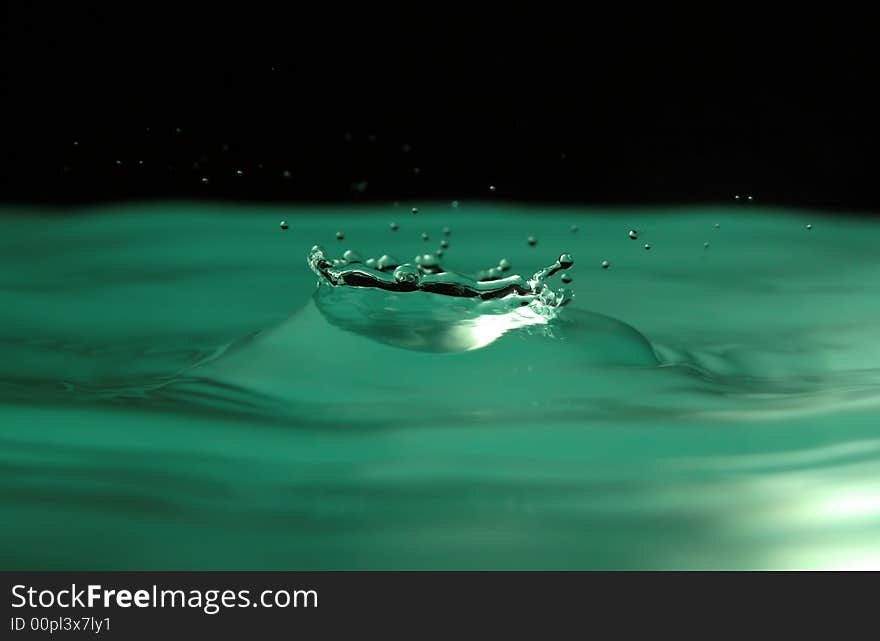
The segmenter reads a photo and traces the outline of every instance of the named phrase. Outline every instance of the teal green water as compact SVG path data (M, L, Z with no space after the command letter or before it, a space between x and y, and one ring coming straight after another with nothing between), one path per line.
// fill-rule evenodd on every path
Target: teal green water
M618 209L422 204L414 216L407 207L229 206L165 203L93 207L59 216L33 208L5 208L0 224L0 567L107 569L880 569L880 260L875 222L808 212L739 207L664 209ZM509 259L512 273L530 275L566 251L574 257L571 303L546 317L432 294L319 287L305 257L316 242L338 257L349 247L374 258L389 253L405 260L438 247L446 225L452 230L442 264L469 274Z

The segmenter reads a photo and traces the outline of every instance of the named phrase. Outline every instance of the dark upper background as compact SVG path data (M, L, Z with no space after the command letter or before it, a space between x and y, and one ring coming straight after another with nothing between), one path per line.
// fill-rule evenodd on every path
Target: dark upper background
M877 42L868 18L778 17L731 8L725 13L679 16L645 15L635 10L615 16L540 7L531 11L506 9L487 16L439 5L407 13L381 15L340 5L318 16L292 3L261 7L248 3L188 9L133 3L91 7L85 3L12 3L5 20L3 161L0 200L61 203L169 197L337 201L500 198L517 200L628 203L727 202L736 194L753 194L756 202L870 211L880 208L877 174Z

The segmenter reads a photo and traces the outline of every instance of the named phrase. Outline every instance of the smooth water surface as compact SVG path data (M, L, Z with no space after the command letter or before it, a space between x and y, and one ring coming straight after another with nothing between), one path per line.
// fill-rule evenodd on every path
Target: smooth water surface
M6 206L0 226L0 567L108 569L491 569L880 568L880 256L877 224L858 219L747 206L650 210L430 204L358 207L163 204L106 206L63 212ZM552 310L415 291L319 286L305 259L315 243L337 258L350 248L364 257L398 256L401 263L437 249L444 238L443 267L472 275L507 260L510 274L532 275L565 251L573 255L571 304Z

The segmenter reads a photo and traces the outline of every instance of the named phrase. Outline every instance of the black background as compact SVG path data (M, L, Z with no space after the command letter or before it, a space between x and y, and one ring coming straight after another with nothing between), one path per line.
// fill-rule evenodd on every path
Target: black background
M114 199L183 197L270 200L337 201L483 198L598 203L730 202L735 194L753 195L756 203L871 211L877 208L877 39L868 15L774 15L733 5L716 12L646 13L635 7L615 13L579 5L563 10L549 6L477 12L474 6L424 5L391 14L339 4L318 12L296 3L187 5L11 2L8 6L4 63L6 99L2 200L71 203Z

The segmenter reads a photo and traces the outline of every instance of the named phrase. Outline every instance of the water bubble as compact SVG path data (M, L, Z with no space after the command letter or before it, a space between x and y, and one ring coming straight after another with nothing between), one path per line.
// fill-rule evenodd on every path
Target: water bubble
M442 240L441 241L441 246L444 250L445 249L449 247L449 244L448 240L444 239Z
M428 241L429 239L429 235L427 232L423 232L421 235L421 236L424 241Z
M393 272L393 276L396 282L417 285L419 281L421 273L418 267L410 264L405 264L397 267Z
M389 226L392 231L397 231L399 228L398 224L395 222L391 222Z
M419 211L417 207L412 207L411 211L413 215L414 214L418 214L418 210Z
M603 269L607 269L610 267L610 263L606 260L603 260L601 264L601 266Z
M451 228L447 227L444 227L442 231L443 235L446 236L450 236L452 231Z
M577 233L579 229L580 228L576 225L571 225L570 229L571 233Z
M288 225L287 221L284 221L284 220L280 222L280 228L283 230L287 230L289 226Z
M646 250L650 250L651 249L651 245L647 243L644 245L644 249Z
M363 260L360 254L352 249L348 249L343 253L343 257L344 261L350 264L353 263L362 263Z
M812 228L812 224L807 224L806 227L807 230L811 230Z
M636 240L638 237L638 231L633 229L632 229L628 231L628 235L631 240Z
M569 272L563 272L560 277L562 282L565 283L569 283L573 281L572 277L567 273Z
M537 239L533 236L529 236L527 240L528 245L531 246L536 246L537 242Z
M505 258L502 258L499 262L498 267L503 271L507 271L511 268L511 264L510 261Z
M293 173L289 170L283 170L282 173L282 177L285 179L290 179Z
M344 234L342 231L338 231L337 230L336 235L337 240L343 240L344 238Z

